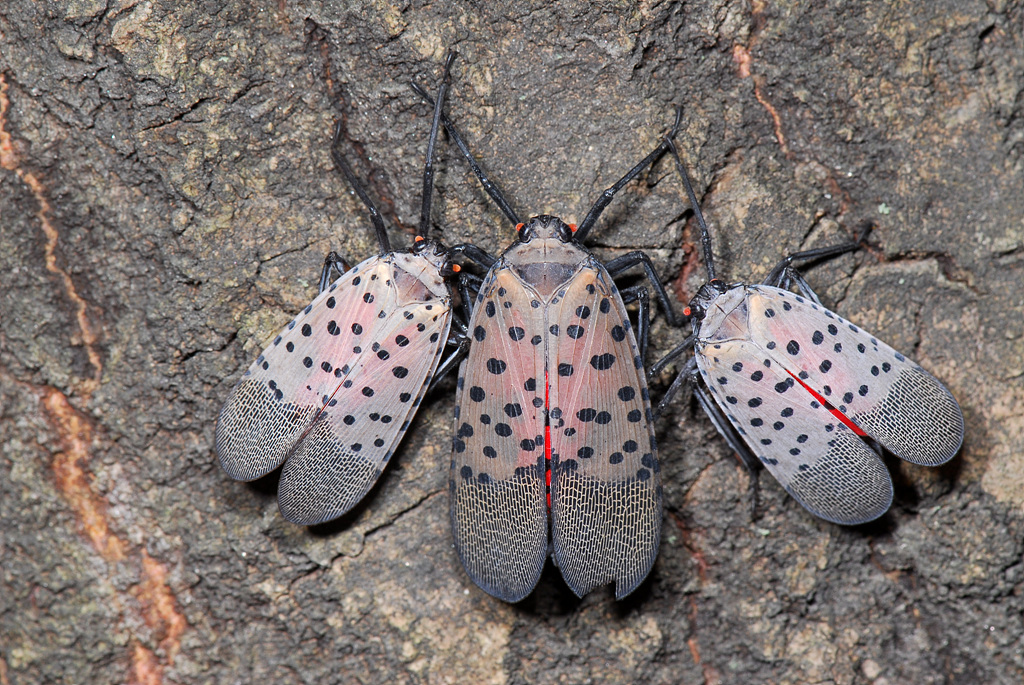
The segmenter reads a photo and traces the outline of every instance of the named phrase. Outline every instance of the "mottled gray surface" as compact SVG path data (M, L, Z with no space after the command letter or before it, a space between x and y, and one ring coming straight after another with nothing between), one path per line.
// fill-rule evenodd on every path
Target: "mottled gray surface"
M0 10L0 510L0 683L460 682L673 683L1017 683L1024 679L1024 382L1024 43L1022 2L850 3L510 3L182 2L119 0L7 1ZM840 313L910 355L947 384L963 405L968 432L961 456L939 471L891 463L898 488L893 510L876 524L848 530L813 519L766 476L761 519L751 521L745 473L707 420L690 405L678 403L660 425L667 513L661 553L649 580L622 604L606 588L576 601L550 565L533 595L516 607L495 602L472 586L458 564L447 529L447 452L452 385L432 394L379 485L350 516L314 530L287 524L276 510L274 477L247 486L221 472L213 450L214 418L233 384L264 343L312 297L323 254L333 247L354 263L375 249L365 212L334 171L326 148L334 120L343 117L357 168L405 245L416 222L428 110L407 88L411 78L433 83L447 45L458 47L449 111L518 210L579 220L597 194L655 143L671 122L673 102L686 106L678 141L704 199L725 278L757 278L787 251L844 239L866 218L878 222L870 250L812 269L808 279ZM703 273L690 214L674 170L664 161L616 200L591 236L603 256L646 247L683 299L693 295ZM500 249L513 234L446 144L442 147L434 219L445 239ZM653 336L657 352L679 337L659 320Z

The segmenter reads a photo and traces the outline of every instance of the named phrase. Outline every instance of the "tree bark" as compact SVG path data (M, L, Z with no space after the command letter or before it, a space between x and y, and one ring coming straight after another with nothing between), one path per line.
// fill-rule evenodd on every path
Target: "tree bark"
M0 390L2 553L0 683L376 683L1018 683L1024 680L1024 288L1024 5L1018 0L950 2L468 3L7 0L0 9ZM762 477L760 516L751 518L748 474L692 401L677 401L658 424L666 509L661 554L647 582L621 603L608 587L577 600L550 565L533 595L514 607L485 596L464 574L450 542L447 491L453 381L432 392L380 483L357 509L336 523L310 528L291 525L277 513L275 475L246 486L220 471L213 444L215 416L234 383L263 346L314 294L324 254L333 248L354 264L377 249L366 211L333 167L328 148L335 120L342 119L349 156L403 247L411 240L417 219L430 110L408 87L413 79L433 89L448 46L458 49L447 111L521 216L549 213L577 222L602 191L659 142L681 104L684 118L676 143L693 174L725 281L760 280L782 255L849 239L864 221L875 222L869 249L820 264L806 274L827 305L909 355L947 384L964 408L967 436L960 456L940 470L889 463L898 487L893 509L874 524L845 529L811 517L770 477ZM692 210L669 158L622 190L589 237L602 258L645 249L685 303L705 277ZM470 241L498 253L514 233L443 137L433 217L435 234L448 244ZM682 338L658 317L652 335L652 359ZM655 399L672 378L655 379Z

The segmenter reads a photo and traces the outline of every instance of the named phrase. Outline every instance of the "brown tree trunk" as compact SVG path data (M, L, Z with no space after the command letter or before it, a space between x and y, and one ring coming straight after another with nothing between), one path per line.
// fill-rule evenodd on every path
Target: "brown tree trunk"
M1024 10L1019 0L979 2L433 3L7 0L0 9L0 513L0 683L471 683L1018 683L1024 680L1024 382ZM695 178L725 280L757 279L789 251L847 239L865 219L876 223L870 249L814 267L807 276L828 305L910 355L946 383L962 404L968 431L962 454L942 470L891 464L898 491L892 511L875 524L846 529L815 519L764 476L760 518L751 520L746 471L692 402L678 401L659 424L667 518L660 557L647 583L621 603L606 588L578 601L550 567L529 599L511 607L482 594L464 574L451 546L446 510L452 382L432 392L391 465L364 503L339 522L310 529L286 523L276 509L274 476L250 485L230 481L219 468L213 446L215 417L230 388L270 336L313 296L324 253L335 248L353 264L376 250L366 212L333 168L328 149L334 121L342 118L355 166L404 247L417 221L429 110L407 86L414 79L433 86L447 46L458 48L448 110L520 214L552 213L577 222L599 193L658 142L682 104L685 121L676 141ZM703 268L689 205L672 166L665 159L619 194L590 237L602 257L645 248L685 302L701 283ZM440 238L500 251L514 233L443 138L433 219ZM681 337L657 319L652 358Z

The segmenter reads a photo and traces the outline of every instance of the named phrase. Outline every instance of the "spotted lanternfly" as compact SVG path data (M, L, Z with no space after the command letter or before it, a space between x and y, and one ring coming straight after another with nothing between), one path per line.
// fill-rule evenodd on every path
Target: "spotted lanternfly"
M708 279L683 313L692 316L692 334L652 368L652 374L690 347L695 351L660 406L659 411L681 385L689 384L720 433L751 467L762 463L796 500L816 516L836 523L852 525L873 520L887 511L893 498L892 480L874 445L912 463L935 466L952 459L962 443L964 425L961 410L949 391L934 377L893 348L823 306L803 278L791 266L795 261L825 258L856 249L860 242L797 253L781 261L760 285L727 284L715 276L709 234L686 172L672 147L701 231ZM794 284L801 294L788 290Z
M278 500L283 516L296 523L315 524L340 516L354 506L374 484L405 432L429 384L458 362L457 351L438 366L452 326L451 291L445 278L459 269L451 264L449 249L424 238L429 228L433 154L453 51L448 56L440 84L428 146L421 222L415 244L409 251L392 251L383 221L339 151L340 123L332 147L335 162L370 212L381 251L329 283L332 270L339 270L340 259L332 253L326 261L319 294L272 342L245 373L219 413L215 444L223 469L234 479L247 481L263 476L283 463Z
M644 264L660 300L667 307L668 299L646 255L633 252L604 265L581 244L613 195L667 149L664 142L604 194L577 229L552 216L537 216L522 224L492 182L486 180L451 123L444 119L447 129L491 195L517 229L517 240L497 258L477 248L465 249L465 255L489 268L478 290L468 328L471 348L459 371L450 483L452 527L457 551L470 578L489 594L510 602L520 601L535 588L549 552L570 588L581 598L595 587L615 581L617 599L630 593L646 578L658 551L662 518L662 497L657 452L643 361L648 297L643 285L619 292L612 278L633 266ZM623 299L641 303L641 344L636 342Z

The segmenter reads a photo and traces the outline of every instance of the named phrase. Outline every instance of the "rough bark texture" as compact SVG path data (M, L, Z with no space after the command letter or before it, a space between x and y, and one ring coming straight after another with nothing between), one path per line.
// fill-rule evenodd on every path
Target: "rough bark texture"
M0 398L3 542L0 600L0 683L452 682L683 683L1018 683L1024 680L1024 288L1024 10L1019 0L935 2L469 3L7 0L0 9ZM550 567L530 599L511 607L480 593L465 576L451 547L447 519L447 474L452 384L432 393L388 471L364 503L340 522L311 529L290 525L276 511L274 476L249 486L228 480L213 450L214 419L229 389L270 336L313 296L322 256L333 247L354 263L376 249L364 210L334 170L327 149L334 120L342 118L357 168L405 245L417 220L428 111L407 86L412 78L434 85L446 46L458 48L449 111L518 210L578 220L601 190L657 143L681 103L686 117L677 141L696 179L726 279L758 279L787 252L846 239L863 219L877 222L871 249L813 268L807 275L829 305L914 358L948 384L963 406L968 434L960 457L937 471L892 463L898 493L892 511L877 523L849 530L814 519L764 476L760 519L750 518L747 475L707 419L688 403L678 403L659 425L667 512L661 555L647 583L622 603L605 588L577 601ZM703 277L691 212L673 168L664 160L616 199L591 236L600 255L646 248L685 301ZM434 221L446 243L468 240L498 251L513 235L452 148L442 145ZM679 339L658 320L654 353Z

